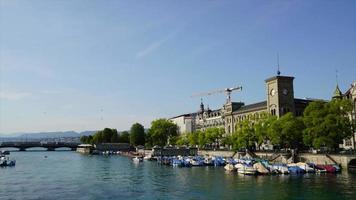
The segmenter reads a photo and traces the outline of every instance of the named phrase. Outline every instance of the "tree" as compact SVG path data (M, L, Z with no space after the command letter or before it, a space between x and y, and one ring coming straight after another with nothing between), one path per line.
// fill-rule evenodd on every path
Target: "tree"
M327 103L321 101L311 102L307 107L304 112L303 116L303 120L306 128L303 132L303 140L306 145L316 148L325 147L337 149L339 144L342 143L342 140L352 135L352 125L348 117L348 113L350 113L352 109L352 105L350 101L344 100L335 99Z
M151 122L151 127L149 130L149 137L151 141L150 141L152 145L156 145L163 146L167 144L170 140L171 139L178 135L178 126L172 122L166 119L158 119Z
M119 141L119 136L116 129L112 129L111 142L112 143L118 143Z
M133 124L130 130L130 144L135 145L145 145L145 131L143 125L139 124L140 123L137 123Z
M263 117L257 120L254 125L254 130L256 138L258 148L259 150L262 144L270 139L268 134L268 130L273 122L277 120L277 117L275 116L267 115L263 115Z
M207 143L206 140L205 132L201 131L197 131L198 137L198 144L200 148L203 148L206 144Z
M180 137L179 135L177 140L176 143L178 145L188 145L189 143L188 138L188 134L190 133L184 133L180 135Z
M125 131L121 132L121 133L119 137L119 142L122 143L130 143L130 135L128 131Z
M256 136L255 133L252 122L246 119L239 123L236 128L237 128L235 133L233 135L233 145L234 149L245 148L251 150L255 149Z
M198 139L199 133L197 132L191 132L193 133L189 133L187 136L188 141L189 145L194 146L198 145Z
M295 117L292 113L287 113L278 119L272 122L268 130L269 136L270 139L273 144L277 145L282 148L291 148L293 149L301 147L303 144L303 135L302 133L304 129L304 124L301 118L299 118Z
M86 135L82 136L81 135L80 140L81 142L87 144L88 142L88 136L84 136Z
M94 144L105 143L109 143L113 142L115 143L119 141L118 138L118 134L116 129L105 128L104 130L98 131L92 136L91 135L87 137L86 138L86 143Z

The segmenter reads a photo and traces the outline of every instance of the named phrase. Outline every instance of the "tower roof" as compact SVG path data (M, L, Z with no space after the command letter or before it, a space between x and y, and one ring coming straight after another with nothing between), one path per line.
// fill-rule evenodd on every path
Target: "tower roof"
M333 94L333 98L341 98L342 97L342 93L337 84L335 90Z

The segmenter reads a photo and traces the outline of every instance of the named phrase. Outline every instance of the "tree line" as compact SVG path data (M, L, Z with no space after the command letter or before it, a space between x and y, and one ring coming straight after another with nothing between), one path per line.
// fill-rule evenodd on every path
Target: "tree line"
M157 145L164 146L170 143L174 143L177 138L178 134L178 129L177 125L166 119L158 119L151 122L151 127L147 132L142 124L136 123L132 125L130 131L125 131L119 134L116 129L105 128L104 130L97 131L95 134L87 136L81 136L80 141L83 143L89 144L110 143L129 143L135 146L140 145L144 145L150 147Z

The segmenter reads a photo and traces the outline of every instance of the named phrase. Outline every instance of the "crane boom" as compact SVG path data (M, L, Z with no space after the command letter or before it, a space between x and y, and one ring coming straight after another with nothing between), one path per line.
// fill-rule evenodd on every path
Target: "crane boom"
M227 88L223 89L215 90L207 92L200 93L194 94L190 97L197 97L208 96L220 93L225 93L227 96L227 101L230 102L231 100L231 93L234 91L240 91L242 90L242 86L238 86L236 87Z

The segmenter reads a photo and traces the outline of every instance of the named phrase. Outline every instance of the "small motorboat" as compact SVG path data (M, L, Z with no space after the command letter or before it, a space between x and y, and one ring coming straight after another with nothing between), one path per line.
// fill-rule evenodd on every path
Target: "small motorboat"
M214 164L214 162L212 158L211 157L207 157L205 158L204 159L204 165L209 166L213 166Z
M287 165L283 164L273 164L271 167L271 169L276 170L280 173L283 174L289 174L289 171Z
M316 165L316 167L326 170L326 172L331 173L335 173L336 172L336 168L332 165Z
M226 171L233 172L237 170L234 166L233 164L228 164L224 166L224 168Z
M241 174L248 175L254 175L258 172L257 171L255 168L254 169L252 165L242 164L243 163L239 163L235 165L235 168L237 168L237 172Z
M301 168L294 164L288 164L287 167L288 165L288 169L289 173L294 174L302 174L306 172Z
M0 167L5 167L9 166L10 167L15 166L16 162L16 160L10 160L9 157L7 157L3 155L1 156L0 157Z
M135 157L132 159L134 163L139 163L143 161L143 158L141 157L136 157L138 156Z
M307 173L314 173L315 171L315 169L311 167L306 163L300 162L296 163L295 165L302 169Z
M270 172L262 163L258 162L259 163L255 163L253 166L254 170L255 168L259 174L269 174Z
M1 152L0 150L0 155L10 155L10 152L6 150L2 150Z

